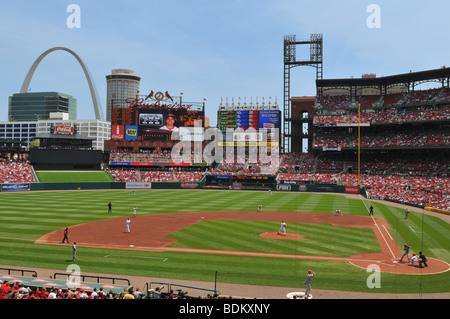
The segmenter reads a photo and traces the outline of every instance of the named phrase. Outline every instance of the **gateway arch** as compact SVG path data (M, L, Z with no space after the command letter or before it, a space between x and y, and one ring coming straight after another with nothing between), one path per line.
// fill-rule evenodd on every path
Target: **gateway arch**
M101 107L98 100L98 97L94 83L88 70L86 66L79 56L73 51L67 48L63 47L55 47L50 49L49 49L41 54L35 61L29 70L26 76L21 88L20 93L27 93L31 80L36 69L44 57L50 53L58 50L65 51L69 53L76 58L82 68L88 83L94 108L96 120L103 120L103 115Z

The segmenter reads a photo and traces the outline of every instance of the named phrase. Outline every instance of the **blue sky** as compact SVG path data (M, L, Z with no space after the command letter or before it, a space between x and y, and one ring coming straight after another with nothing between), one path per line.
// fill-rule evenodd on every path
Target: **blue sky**
M95 83L104 115L106 102L106 75L116 68L133 69L141 79L140 92L169 91L173 96L183 92L185 101L206 101L206 116L210 117L212 125L216 125L217 109L222 98L254 98L277 99L281 108L283 101L283 35L296 35L297 40L308 40L311 33L322 33L324 41L323 78L338 78L359 77L364 73L374 73L379 76L438 68L450 64L450 25L447 18L450 7L449 1L391 1L369 0L326 1L280 0L276 1L230 0L226 1L180 0L153 1L133 0L122 1L114 0L67 1L59 0L19 0L2 3L0 14L0 121L7 121L8 97L19 92L27 71L38 56L49 48L63 46L75 51L85 62ZM48 55L38 67L30 84L31 91L57 91L74 96L78 101L78 119L94 119L95 115L88 87L81 67L68 52L56 51ZM296 67L291 72L291 96L315 96L315 70L310 67ZM68 28L66 21L70 14L65 10L72 2L80 7L80 28ZM373 12L366 12L369 4L377 4L380 10L380 28L368 28L366 21ZM308 58L309 46L297 50L297 59Z

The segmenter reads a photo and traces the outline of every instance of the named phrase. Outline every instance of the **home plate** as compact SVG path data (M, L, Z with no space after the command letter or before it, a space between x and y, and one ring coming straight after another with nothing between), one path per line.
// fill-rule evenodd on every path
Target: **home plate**
M307 298L305 298L305 293L301 292L291 292L286 295L288 299L312 299L314 297L310 294Z

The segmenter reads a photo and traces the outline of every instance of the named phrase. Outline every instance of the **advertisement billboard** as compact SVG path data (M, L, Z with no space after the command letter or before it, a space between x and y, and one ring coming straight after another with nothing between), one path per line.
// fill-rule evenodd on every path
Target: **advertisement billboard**
M123 125L111 125L111 139L121 140L125 139L125 129Z
M125 128L125 139L128 140L137 140L138 138L138 126L136 125L126 125Z

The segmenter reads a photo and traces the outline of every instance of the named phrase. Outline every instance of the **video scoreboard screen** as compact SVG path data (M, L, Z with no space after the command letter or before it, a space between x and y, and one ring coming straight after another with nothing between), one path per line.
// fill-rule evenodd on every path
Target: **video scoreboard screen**
M192 111L184 108L162 109L117 108L113 108L111 119L111 139L116 140L171 140L172 132L178 132L180 127L195 127L199 122L204 123L204 111Z
M252 145L259 145L260 142L269 142L269 145L275 146L279 145L279 139L280 133L276 134L273 129L280 129L281 118L280 120L281 112L278 110L236 110L232 111L218 111L218 128L223 134L223 142L218 144L224 145L243 146ZM231 129L235 132L231 136L227 134L227 129Z
M264 128L280 128L280 121L281 112L278 110L237 110L233 111L218 111L218 126L219 130L224 131L228 128L236 129L241 128L245 130L251 128L258 130Z

